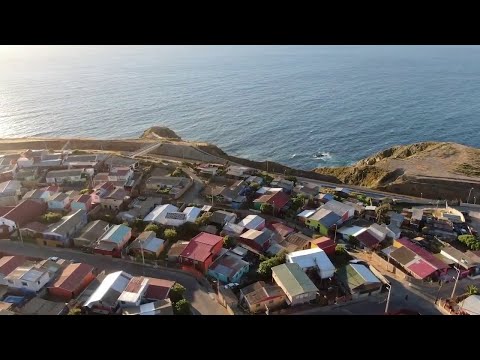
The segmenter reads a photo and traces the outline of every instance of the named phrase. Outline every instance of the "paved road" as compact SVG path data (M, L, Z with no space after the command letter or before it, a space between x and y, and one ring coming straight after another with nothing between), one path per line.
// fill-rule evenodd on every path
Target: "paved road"
M188 301L191 302L195 314L208 315L227 315L226 310L214 300L214 295L208 292L208 290L195 279L187 274L180 272L163 268L154 268L113 258L106 256L87 254L71 249L43 247L27 243L23 244L6 240L0 240L0 251L7 254L28 256L42 258L47 258L51 256L55 256L76 261L90 264L101 270L105 269L107 273L122 270L136 276L145 276L165 279L175 281L183 285L187 290L185 296Z

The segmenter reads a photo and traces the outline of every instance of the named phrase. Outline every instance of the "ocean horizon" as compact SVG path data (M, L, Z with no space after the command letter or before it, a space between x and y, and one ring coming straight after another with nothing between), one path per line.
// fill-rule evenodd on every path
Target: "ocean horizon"
M480 46L0 46L0 138L44 137L137 138L150 126L167 126L184 139L210 142L232 155L261 161L270 160L301 169L311 169L324 166L346 166L391 146L426 141L450 141L480 148L480 140L472 136L480 130Z

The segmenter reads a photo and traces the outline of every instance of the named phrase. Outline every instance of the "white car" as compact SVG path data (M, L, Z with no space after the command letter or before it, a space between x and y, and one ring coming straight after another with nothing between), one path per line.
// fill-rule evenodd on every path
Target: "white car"
M237 283L230 283L226 285L225 284L225 289L232 289L240 285Z

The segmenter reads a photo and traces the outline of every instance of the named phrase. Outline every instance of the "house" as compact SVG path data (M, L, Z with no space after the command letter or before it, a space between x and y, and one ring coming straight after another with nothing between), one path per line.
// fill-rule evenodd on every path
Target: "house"
M145 277L141 276L139 277L132 277L126 287L123 291L118 298L119 306L122 308L135 306L139 306L146 291L148 286L149 279Z
M31 190L24 194L22 199L25 200L29 199L31 200L35 200L41 202L47 202L49 198L54 194L50 192L42 189L33 189L35 190Z
M295 230L282 223L273 223L268 226L268 227L274 234L277 240L280 241L284 239L290 234L294 232Z
M366 229L367 230L360 233L356 236L355 237L359 242L362 248L371 249L376 249L379 245L381 241L379 239L373 232Z
M122 205L123 205L127 198L128 193L125 189L121 187L117 187L109 194L100 199L100 203L102 207L102 208L106 209L115 210L119 210Z
M202 164L198 166L197 165L196 169L200 174L208 176L215 176L219 169L222 165L210 164Z
M118 313L119 309L118 299L125 289L133 277L129 274L122 271L118 271L107 275L101 283L84 304L84 309L89 312L100 314L113 314Z
M376 221L377 217L377 212L376 214L377 206L371 205L369 205L365 207L365 210L363 214L364 218L369 221Z
M125 225L121 224L112 226L99 240L94 248L94 252L98 254L116 256L121 251L131 238L131 233L132 229Z
M115 167L108 175L108 181L113 182L121 182L125 183L132 179L134 172L132 168L128 167Z
M272 267L272 276L274 281L283 291L286 295L286 301L288 305L295 305L307 303L316 299L318 289L301 268L298 264L292 263L288 263Z
M89 155L69 155L64 159L63 164L69 167L69 169L72 168L93 168L97 167L100 161L100 156L96 154L93 154Z
M390 220L390 224L394 224L395 225L399 228L401 228L405 219L404 215L401 214L393 211L391 211L386 214L389 216Z
M351 192L350 189L340 187L336 187L335 190L335 194L336 192L337 196L343 197L347 197L349 196Z
M329 201L320 207L323 209L329 210L335 213L341 217L341 219L338 224L339 225L340 225L353 217L355 213L355 208L353 207L335 200L331 200Z
M273 187L280 188L282 188L282 192L283 191L287 193L291 193L294 187L294 185L293 181L291 181L278 177L273 180L270 185Z
M238 197L244 194L245 190L247 186L245 182L246 181L241 180L234 182L231 186L227 186L223 188L217 196L218 197L222 200L226 202L232 202Z
M143 200L138 198L133 201L129 206L130 209L128 211L120 212L117 217L124 221L128 221L126 222L131 223L137 219L143 219L157 206L162 204L162 197L149 197Z
M326 254L321 248L310 249L297 251L286 255L286 262L298 264L302 270L306 271L311 269L316 270L319 276L323 279L332 278L335 272L335 267Z
M33 200L24 200L6 213L0 216L0 238L2 234L9 234L13 232L17 227L24 225L35 220L45 213L47 208L46 204L43 204Z
M113 171L117 168L129 167L135 170L139 167L139 161L134 159L117 156L109 156L104 162L107 167L108 167L109 171Z
M164 223L167 213L171 213L178 212L178 207L175 206L170 204L166 204L155 207L144 219L145 222L150 222L160 224Z
M69 169L67 170L61 170L49 171L46 176L46 182L50 184L75 183L85 183L87 180L87 174L84 169Z
M261 196L253 201L255 210L260 210L263 204L268 204L272 206L275 214L285 209L290 201L290 197L286 193L282 191L274 191L270 190L265 194Z
M71 209L74 210L83 210L87 212L89 212L92 208L92 199L90 195L84 194L78 196L74 198L70 205Z
M321 194L316 195L313 200L316 205L324 204L328 202L329 201L334 200L334 196L332 194L328 193L319 193Z
M296 185L293 189L293 194L296 195L302 195L309 199L314 199L314 197L318 195L320 190L320 187L313 184L308 183L304 185Z
M43 233L47 230L49 226L45 224L35 221L36 222L32 222L20 227L20 230L21 236L32 239L36 239L41 238L43 237ZM13 237L16 234L12 234Z
M450 245L441 248L440 254L444 256L448 259L453 261L458 267L462 267L463 269L468 271L468 276L475 277L480 275L480 256L478 256L471 251L463 252Z
M129 247L128 252L135 256L143 256L147 258L156 259L165 248L165 240L157 238L155 232L151 231L144 231L135 239Z
M46 300L39 297L34 297L19 309L19 313L22 315L65 315L68 309L65 303L63 301L62 303Z
M218 210L213 212L209 220L210 222L219 226L222 228L224 227L226 223L235 221L237 217L236 214L221 210Z
M161 176L150 176L145 183L146 189L151 190L166 189L170 189L183 186L186 184L187 179L183 177Z
M238 240L239 242L258 252L262 253L266 251L270 246L273 239L274 235L272 231L266 228L260 231L258 230L249 230L239 236Z
M61 298L67 301L77 297L95 278L95 268L90 265L82 263L75 263L69 265L61 271L60 275L54 283L54 284L48 287L48 292L54 296Z
M227 170L226 173L226 177L238 179L242 179L247 177L251 174L253 173L254 169L248 167L242 166L230 165Z
M172 245L169 250L167 254L167 260L170 262L177 262L180 255L185 249L188 246L189 242L187 241L180 241L173 244Z
M59 193L53 194L48 200L47 205L48 203L48 208L49 210L58 211L66 211L70 209L70 199L67 194L61 192Z
M122 315L174 315L173 310L172 302L168 299L164 299L166 300L162 300L144 304L137 306L131 307L127 307L122 309Z
M239 256L231 252L226 252L225 254L217 258L211 265L208 270L207 274L216 279L224 283L239 283L241 279L249 270L249 263L245 261Z
M286 302L286 296L282 289L277 285L266 285L264 281L260 281L240 290L242 299L241 303L247 306L250 313L256 313L268 310L269 311L275 310L283 306Z
M38 176L38 169L37 167L33 167L31 168L23 168L18 170L14 175L14 179L20 181L33 181L37 180Z
M238 224L234 224L233 222L228 222L230 223L226 223L221 232L220 235L224 236L227 235L233 237L237 237L246 229ZM215 229L217 228L215 227L214 227Z
M212 225L207 225L199 228L200 231L203 232L209 233L215 235L218 233L218 230L216 226ZM226 226L229 224L227 223L225 226ZM229 223L232 224L234 223Z
M73 239L73 243L75 247L82 248L90 248L92 244L98 241L102 235L106 233L110 227L110 224L102 220L97 220L88 223L83 229L80 235L79 235Z
M187 222L194 223L197 218L201 212L201 208L192 207L188 207L182 212L174 211L165 213L165 217L159 220L159 224L160 223L164 225L177 227L182 225Z
M462 301L458 303L460 313L462 314L475 315L480 315L480 295L470 295Z
M19 201L21 193L21 182L16 180L12 180L0 183L0 206L15 206Z
M155 278L149 278L148 285L145 293L143 297L146 301L155 301L168 300L169 294L171 290L175 284L175 281L168 280Z
M372 233L380 242L382 242L387 238L393 239L396 238L396 234L389 229L387 225L374 223L375 224L373 224L367 228L367 231Z
M66 216L65 216L58 222L49 226L43 233L43 238L39 239L38 240L41 245L59 247L71 246L71 239L88 223L86 211L82 210L78 210Z
M449 265L444 262L434 255L421 247L415 244L406 238L402 238L394 240L393 245L396 249L389 254L389 257L396 261L399 264L414 277L422 280L427 278L440 276L448 270Z
M327 235L341 221L341 216L334 212L323 208L318 209L314 214L307 218L305 224L312 229L316 230L322 235Z
M26 261L25 257L21 256L3 256L0 260L0 285L7 285L7 280L6 282L5 277L8 275L18 267L19 267L25 263Z
M319 248L323 250L326 254L330 256L334 256L335 255L335 251L336 245L335 241L328 237L324 236L314 239L310 242L310 248L315 249L315 248Z
M34 159L32 158L28 158L24 156L22 156L17 159L17 163L18 169L29 168L33 166L34 164Z
M93 201L94 202L99 203L101 199L107 196L112 192L115 190L115 185L108 181L95 186L93 195L91 196L94 196Z
M215 258L221 250L223 245L223 239L222 237L202 232L190 240L190 242L178 257L178 260L182 265L191 266L203 273L206 273L208 269L213 262Z
M367 230L367 228L365 227L359 226L353 225L355 226L344 226L340 228L336 231L338 238L347 241L349 240L351 236L356 237L363 232Z
M369 268L362 264L357 264L351 263L339 269L336 274L342 283L355 298L362 296L370 296L371 294L378 293L381 291L383 283L377 278Z
M297 215L297 218L300 223L304 224L307 222L308 218L315 214L318 211L316 210L306 209L308 210L304 210Z
M255 184L262 185L264 181L263 177L257 176L252 175L245 179L245 182L251 186L251 185L255 183Z
M386 229L388 236L389 236L393 239L397 239L401 237L402 232L403 231L394 224L388 224L390 225L386 225Z
M95 188L107 182L109 182L108 179L108 177L109 173L101 172L100 172L96 174L93 179L93 187ZM114 185L113 183L112 185Z
M51 273L47 269L43 267L38 267L34 264L30 263L19 266L4 278L10 288L19 289L26 292L37 292L41 290L53 277Z
M247 229L262 230L265 226L265 219L257 215L248 215L237 224L242 227Z
M310 248L310 244L314 239L303 234L299 232L293 232L288 235L285 239L282 239L277 243L281 246L285 248L288 252L292 252L300 250L304 250Z

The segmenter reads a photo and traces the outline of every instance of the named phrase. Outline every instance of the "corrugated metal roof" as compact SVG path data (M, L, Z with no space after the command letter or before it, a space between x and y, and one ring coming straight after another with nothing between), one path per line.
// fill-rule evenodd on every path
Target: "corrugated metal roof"
M298 264L282 264L272 268L272 272L275 276L274 278L278 279L279 283L278 285L283 286L290 296L294 297L295 296L310 292L317 292L318 288L314 284L303 271Z
M131 230L131 228L125 225L121 224L119 225L114 225L108 232L104 234L100 240L100 241L104 241L113 242L117 244L121 243L124 238Z
M248 229L256 229L263 224L265 224L265 219L257 215L248 215L238 223L238 225Z
M421 259L417 259L417 260L407 266L407 269L416 274L419 278L423 279L429 276L434 273L436 269L425 261Z
M471 315L480 315L480 295L471 295L461 302L459 304L460 309L466 312Z
M303 269L318 267L321 277L325 279L326 278L332 277L335 271L335 267L326 254L322 249L318 248L313 248L315 249L310 249L293 252L286 255L287 262L293 263L297 264Z
M94 303L100 301L109 294L110 290L112 290L119 295L115 295L116 299L114 299L114 303L123 291L127 286L132 277L131 275L122 271L118 271L107 275L98 288L94 292L86 302L84 306L89 307Z
M90 265L82 263L77 263L68 265L62 272L57 280L52 287L55 288L60 288L68 291L73 292L79 288L86 277L86 276L94 272L94 267Z

